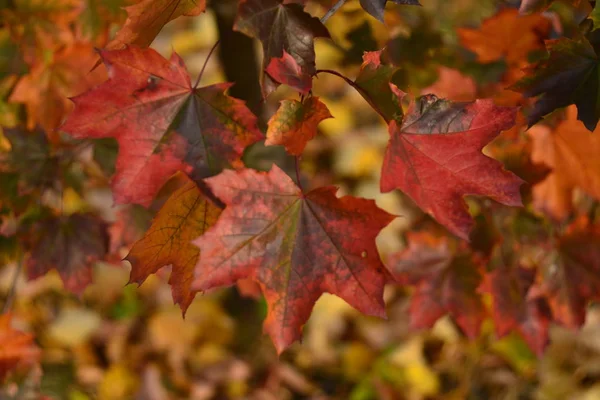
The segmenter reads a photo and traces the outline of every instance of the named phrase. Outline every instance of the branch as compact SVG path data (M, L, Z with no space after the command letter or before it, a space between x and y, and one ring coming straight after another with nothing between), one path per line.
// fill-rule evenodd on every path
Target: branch
M342 7L346 0L338 0L338 2L331 7L324 16L320 19L321 23L325 24L326 22L338 9Z
M22 271L23 261L22 257L19 257L14 273L10 288L6 298L3 306L2 313L3 314L7 313L11 308L14 300L18 279Z
M196 89L207 66L208 62L212 55L215 50L219 44L221 40L217 40L216 42L210 50L207 56L200 72L195 83L194 88L195 89Z
M320 73L326 73L337 76L345 81L349 85L359 92L363 97L371 106L384 120L384 121L389 122L386 116L379 109L376 104L373 100L368 92L358 85L353 81L347 77L336 71L327 69L320 69L315 72L315 75L317 75Z

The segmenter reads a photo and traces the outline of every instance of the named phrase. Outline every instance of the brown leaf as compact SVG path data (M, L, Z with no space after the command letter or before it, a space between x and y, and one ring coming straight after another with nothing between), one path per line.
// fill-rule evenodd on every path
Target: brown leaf
M199 260L200 250L190 242L199 237L214 224L221 213L221 209L204 196L196 184L183 174L179 174L179 178L182 182L182 186L172 194L159 211L142 239L136 242L125 259L132 264L130 283L135 282L140 284L151 274L155 273L164 266L171 265L172 269L170 280L174 302L180 305L181 309L185 312L196 294L190 288L194 275L194 268Z

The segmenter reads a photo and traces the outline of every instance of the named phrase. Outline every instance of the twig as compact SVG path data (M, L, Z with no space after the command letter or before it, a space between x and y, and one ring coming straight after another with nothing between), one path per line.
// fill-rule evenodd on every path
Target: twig
M320 19L321 23L325 24L328 19L340 8L342 7L346 0L338 0L338 2L331 7L324 16Z
M300 177L299 162L300 157L299 156L295 156L295 167L297 183L302 193L304 192L301 181Z
M376 103L373 100L368 92L358 85L353 81L347 77L336 71L327 69L320 69L315 71L315 75L318 75L320 73L326 73L337 76L345 81L349 85L359 92L365 99L382 118L387 122L389 122L388 119L378 107Z
M209 60L215 50L219 44L221 40L217 40L209 52L206 58L202 68L200 72L194 85L194 89L196 89L207 66Z
M14 300L18 279L22 271L23 261L22 257L19 257L14 273L10 288L3 306L2 313L3 314L7 313L10 309Z

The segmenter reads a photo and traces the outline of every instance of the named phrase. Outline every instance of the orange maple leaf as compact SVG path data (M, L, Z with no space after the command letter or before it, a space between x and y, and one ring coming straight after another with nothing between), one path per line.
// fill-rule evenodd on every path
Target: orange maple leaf
M553 169L546 179L533 188L533 203L536 208L543 210L558 219L563 219L571 212L573 204L573 190L579 188L595 198L600 200L600 144L600 128L596 129L593 133L586 129L582 122L577 119L577 111L575 106L569 106L566 118L553 129L545 125L537 125L530 129L529 133L533 139L532 161L545 164Z
M98 68L91 72L90 71L96 61L97 57L92 46L86 43L76 43L75 45L67 47L58 51L50 62L40 62L33 66L28 74L20 79L10 97L10 102L25 103L27 111L27 127L32 130L38 123L52 136L53 131L59 126L64 118L73 108L73 104L68 97L78 94L101 82L107 77L104 68Z
M33 335L16 330L11 327L11 321L12 315L9 313L0 315L0 380L3 380L9 372L20 366L27 366L36 363L39 357L39 350L33 342Z

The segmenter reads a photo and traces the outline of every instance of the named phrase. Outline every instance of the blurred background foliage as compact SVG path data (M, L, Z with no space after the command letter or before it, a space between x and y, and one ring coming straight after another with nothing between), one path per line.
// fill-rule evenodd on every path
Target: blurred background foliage
M0 288L3 298L12 298L13 327L33 334L41 352L38 365L13 372L2 388L1 398L108 399L164 400L169 399L416 399L581 400L600 399L600 312L592 306L580 331L551 326L551 344L539 359L516 333L497 339L490 319L477 340L468 340L449 317L442 318L428 331L408 329L409 289L387 287L388 321L364 317L333 295L320 298L304 331L304 339L278 358L269 339L261 333L266 307L252 282L241 282L237 287L197 295L183 320L180 309L173 305L166 267L139 287L127 285L130 265L119 260L127 254L128 247L146 228L161 199L148 211L136 206L113 206L107 177L113 172L117 145L111 140L100 140L81 149L76 141L58 149L74 154L55 188L39 198L34 190L22 205L35 214L38 202L60 208L64 214L93 210L110 222L112 263L96 263L92 283L79 298L65 291L56 271L30 282L17 270L24 253L11 232L15 212L4 207L0 240ZM504 105L524 104L521 95L502 89L519 79L522 67L543 54L542 39L575 34L582 11L561 2L527 20L516 19L519 1L477 0L422 0L423 7L404 7L389 3L383 25L362 10L357 0L348 1L326 24L334 40L316 40L317 65L355 77L361 65L363 52L387 48L387 55L396 69L392 80L403 90L417 95L429 93L459 101L491 96ZM25 124L30 130L38 126L49 132L56 129L71 107L67 98L105 79L103 67L88 73L97 60L93 47L102 47L124 20L126 0L0 0L0 125L5 129ZM435 223L399 192L380 194L378 181L384 151L388 138L386 126L356 91L334 76L320 74L314 81L314 90L335 117L320 124L320 135L309 144L301 161L307 188L335 184L344 192L375 199L380 207L400 216L377 239L383 260L406 247L406 231L423 229ZM180 18L168 24L151 45L166 57L174 50L183 57L193 77L198 74L211 47L230 28L236 2L213 2L206 13L194 18ZM547 172L532 168L532 139L523 124L504 134L485 150L529 182L540 182ZM544 230L551 212L539 213L551 199L527 186L522 191L534 204L525 210L499 210L488 200L468 199L475 216L483 222L492 214L503 223L515 224L519 234L530 235L528 220L537 219L533 228ZM295 95L283 86L264 103L257 94L257 85L239 83L231 93L246 100L264 124L281 99ZM257 145L246 153L246 164L266 170L272 162L291 166L281 149ZM227 72L232 50L222 47L220 56L211 58L203 78L204 84L233 80ZM237 73L256 81L254 64L260 59L260 46L253 42L255 60L237 60ZM573 195L578 214L593 214L594 202L579 189ZM484 252L493 236L482 222L473 236L473 246ZM1 184L4 197L14 185L31 184L4 173ZM320 17L334 1L308 2L307 11ZM35 186L51 172L46 164L32 178ZM8 151L16 143L0 136L0 148ZM74 14L60 8L76 4ZM49 134L49 143L65 140ZM30 161L19 168L32 169ZM65 158L55 153L57 163Z

